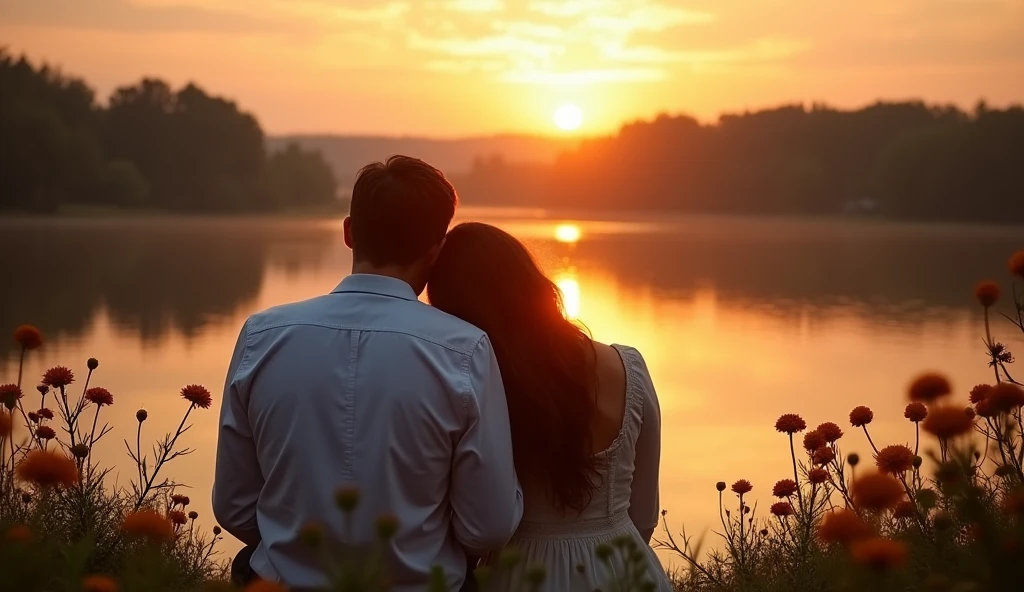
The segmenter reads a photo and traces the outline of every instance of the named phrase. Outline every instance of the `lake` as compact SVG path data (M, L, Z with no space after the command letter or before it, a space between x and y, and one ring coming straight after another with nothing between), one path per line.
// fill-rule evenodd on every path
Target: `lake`
M780 413L799 412L811 426L831 420L846 428L843 450L869 453L864 436L849 428L848 413L857 404L874 409L873 437L880 444L913 442L913 427L903 417L905 386L916 372L935 368L949 373L964 404L969 387L992 379L984 349L981 312L971 297L976 281L994 277L1008 286L1006 260L1024 245L1023 229L901 224L869 221L640 216L617 220L550 218L541 213L463 209L459 217L496 223L525 240L566 295L567 307L601 341L634 345L645 355L659 392L663 414L662 503L674 528L697 534L718 524L716 482L748 478L764 512L773 482L790 474L787 439L772 428ZM92 384L109 388L116 402L104 415L115 427L95 453L119 468L122 483L132 475L121 439L133 437L138 407L150 411L143 436L152 441L175 428L186 406L177 393L185 383L205 383L215 394L215 408L194 412L195 426L180 442L198 451L171 464L166 475L191 486L189 493L206 526L212 526L209 493L213 475L220 388L239 328L248 314L264 308L329 292L348 273L352 260L342 241L340 220L192 219L117 219L101 220L0 220L1 275L6 281L0 296L0 330L7 331L22 323L37 324L48 341L27 363L26 392L49 365L66 364L84 378L87 357L101 361ZM17 352L12 342L0 348L0 383L16 380ZM1022 339L1007 322L995 323L995 336L1018 350Z

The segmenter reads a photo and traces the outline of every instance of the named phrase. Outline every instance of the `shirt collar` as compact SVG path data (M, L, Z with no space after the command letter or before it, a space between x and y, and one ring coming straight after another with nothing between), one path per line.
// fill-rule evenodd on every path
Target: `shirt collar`
M417 300L417 296L410 285L404 281L392 277L372 274L352 274L343 279L336 289L331 293L370 293L412 301Z

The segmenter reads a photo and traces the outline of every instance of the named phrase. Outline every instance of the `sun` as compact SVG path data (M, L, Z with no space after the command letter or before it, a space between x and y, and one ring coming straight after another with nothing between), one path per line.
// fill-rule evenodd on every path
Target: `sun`
M572 131L577 129L582 125L584 116L582 111L576 104L566 104L557 108L553 116L553 121L558 128L564 131Z

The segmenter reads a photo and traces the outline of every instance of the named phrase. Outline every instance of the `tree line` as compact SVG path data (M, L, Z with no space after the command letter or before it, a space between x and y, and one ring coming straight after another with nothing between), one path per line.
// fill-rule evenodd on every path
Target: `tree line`
M552 166L519 165L494 157L477 159L470 172L456 180L461 194L474 203L616 210L656 210L731 214L822 215L849 213L905 219L1024 223L1024 109L1018 106L994 110L981 101L971 113L951 106L930 106L921 102L879 103L857 110L843 111L821 105L795 106L724 116L712 124L702 124L692 117L663 115L654 120L626 125L614 136L584 141L577 149L563 153Z
M305 150L294 144L268 154L264 134L255 118L227 99L211 95L192 83L174 91L165 81L147 78L136 84L116 89L103 107L97 101L95 91L80 79L69 77L45 64L37 66L0 48L0 209L50 213L65 205L131 207L196 212L268 211L337 203L337 185L333 172L318 152Z

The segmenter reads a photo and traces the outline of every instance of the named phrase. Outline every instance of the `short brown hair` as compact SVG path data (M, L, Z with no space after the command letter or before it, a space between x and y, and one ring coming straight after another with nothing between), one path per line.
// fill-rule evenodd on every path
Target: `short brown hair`
M425 256L430 249L441 243L453 218L458 198L454 188L441 171L419 159L401 155L393 155L384 162L371 163L360 170L353 188L350 205L353 258L377 265L410 265Z

